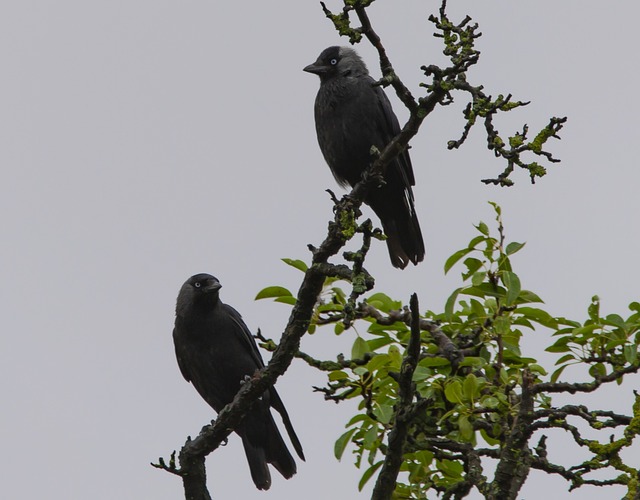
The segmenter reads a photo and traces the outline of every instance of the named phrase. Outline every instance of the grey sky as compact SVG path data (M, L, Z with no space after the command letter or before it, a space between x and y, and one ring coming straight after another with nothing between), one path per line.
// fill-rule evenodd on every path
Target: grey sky
M178 373L171 338L175 297L185 278L197 272L210 272L222 280L222 299L240 310L249 326L278 339L290 310L284 305L252 300L259 289L276 283L296 289L301 275L278 261L282 256L309 260L305 244L321 242L332 207L324 188L337 188L316 144L312 107L319 81L301 70L329 45L343 44L315 1L246 2L26 0L7 3L0 10L0 140L2 239L0 250L2 329L0 361L3 407L0 416L0 497L15 499L176 499L182 496L180 480L147 464L181 445L188 434L194 435L215 415ZM460 136L462 100L431 115L413 144L416 204L427 246L426 262L401 272L391 268L384 243L373 248L368 268L376 276L378 289L406 301L413 290L419 293L422 308L441 309L450 291L458 285L457 272L443 278L443 260L473 237L472 223L494 221L487 199L502 204L509 238L529 243L513 262L524 286L542 295L550 312L583 319L591 295L599 293L605 311L626 313L626 304L638 298L640 238L637 219L640 176L635 148L638 138L637 2L484 2L450 1L450 18L458 21L467 13L480 23L482 57L468 78L491 94L510 93L533 104L497 122L505 134L527 123L536 131L553 115L570 117L561 138L549 146L562 163L549 168L549 175L532 187L524 173L515 174L516 186L508 190L482 185L480 179L498 174L504 166L490 154L478 129L461 151L447 152L446 141ZM332 458L333 443L349 417L348 409L326 403L309 389L324 379L297 361L278 386L309 459L290 482L275 476L273 488L265 494L254 489L238 438L208 459L209 486L215 498L312 499L357 498L358 472L347 455L340 464ZM369 13L400 76L417 95L421 64L445 63L427 16L438 8L439 1L377 1ZM353 337L336 338L328 330L303 339L303 350L322 356L348 350ZM564 481L544 477L527 486L523 498L553 491L553 498L569 498ZM629 412L631 383L625 391L600 396L600 405ZM374 51L364 43L358 48L375 77L380 74ZM529 336L527 345L540 350L549 340L542 333ZM398 116L407 117L396 98L391 96ZM597 492L583 491L580 498L601 498Z

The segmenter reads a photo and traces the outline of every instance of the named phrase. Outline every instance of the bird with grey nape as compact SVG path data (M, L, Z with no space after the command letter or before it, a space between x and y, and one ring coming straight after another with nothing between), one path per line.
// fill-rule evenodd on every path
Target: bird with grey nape
M192 383L203 399L218 413L233 400L245 379L265 366L253 337L241 316L234 308L220 301L219 292L221 284L216 278L208 274L197 274L188 279L182 286L177 299L175 326L173 332L174 345L179 367L185 379ZM253 481L258 489L267 490L272 485L268 464L272 465L287 479L293 476L298 469L275 423L270 408L274 408L280 414L290 439L299 457L304 460L303 450L283 403L274 387L270 387L252 406L235 431L241 437Z
M315 102L315 120L318 142L322 153L338 184L354 186L373 161L372 146L382 151L400 131L399 122L383 89L375 83L362 59L352 48L335 46L325 49L314 63L305 67L304 71L318 75L320 79L320 87ZM364 201L369 205L380 219L385 234L392 265L403 270L409 262L417 264L424 259L425 248L420 227L415 209L412 188L416 183L408 151L404 150L386 166L383 185L370 188Z

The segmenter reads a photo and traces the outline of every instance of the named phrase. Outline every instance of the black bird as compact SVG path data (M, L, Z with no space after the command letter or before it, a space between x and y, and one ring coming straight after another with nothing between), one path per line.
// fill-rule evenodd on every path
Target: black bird
M304 71L318 75L320 79L320 87L315 102L315 122L320 149L336 180L342 186L355 185L374 159L370 153L373 145L381 152L401 130L396 116L386 95L380 86L376 86L364 62L352 48L334 46L326 49L321 53L316 62L305 67ZM412 186L416 184L408 151L404 150L387 166L383 185L370 190L365 201L380 218L386 237L392 265L403 270L410 260L415 265L423 260L425 253L424 243L414 205Z
M177 298L175 326L173 332L174 344L179 367L186 380L191 382L205 401L218 413L234 398L245 378L264 366L262 359L254 339L239 313L232 307L221 302L219 296L220 282L214 277L205 273L192 276L183 285ZM287 480L296 473L296 465L274 421L270 407L279 412L292 443L299 457L304 460L302 448L283 403L275 389L272 387L257 400L236 430L242 440L253 480L259 490L268 490L271 484L271 477L267 463L272 464Z

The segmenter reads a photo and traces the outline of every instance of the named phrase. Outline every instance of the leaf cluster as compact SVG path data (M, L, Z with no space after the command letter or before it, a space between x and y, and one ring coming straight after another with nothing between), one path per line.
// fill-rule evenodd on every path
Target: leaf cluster
M632 417L580 406L556 407L553 403L553 393L591 392L610 380L620 383L624 376L639 371L640 316L638 303L631 303L632 314L625 319L615 314L602 317L597 299L588 307L588 319L583 323L550 315L538 294L524 288L512 265L513 256L526 247L523 243L506 241L500 206L492 204L496 218L497 234L492 234L486 222L475 225L476 234L466 247L453 253L444 264L445 273L460 266L462 285L452 292L442 312L426 311L420 315L420 357L412 376L413 398L409 406L400 405L399 381L409 342L411 313L401 302L377 291L358 303L353 314L360 333L354 336L350 360L340 356L337 361L320 361L306 354L299 355L312 366L327 372L327 385L317 389L330 401L357 400L359 412L346 423L346 430L335 442L335 457L341 460L350 449L357 467L363 469L359 489L380 470L388 456L388 439L400 416L410 416L410 427L402 452L402 465L395 492L396 498L426 498L426 491L436 491L447 497L464 497L473 486L488 498L502 490L498 473L492 480L484 474L480 459L515 460L527 465L524 471L511 467L524 483L531 467L563 476L573 489L585 484L625 484L631 489L637 471L623 463L618 454L640 433L640 403L635 404ZM339 280L328 279L314 310L311 332L327 325L337 334L345 334L348 300ZM548 460L545 442L547 434L551 429L570 433L577 445L590 451L590 459L566 468ZM555 340L546 350L561 355L556 362L559 367L551 375L532 355L522 352L521 338L535 331L550 333ZM573 418L597 430L621 428L625 437L615 442L585 439ZM589 381L573 383L559 380L565 367L575 364L588 367ZM259 293L260 298L271 297L287 303L291 295L281 287L270 287ZM589 477L594 470L616 469L617 475L604 481ZM285 261L294 267L304 270L299 261ZM536 431L540 435L537 447L531 442Z

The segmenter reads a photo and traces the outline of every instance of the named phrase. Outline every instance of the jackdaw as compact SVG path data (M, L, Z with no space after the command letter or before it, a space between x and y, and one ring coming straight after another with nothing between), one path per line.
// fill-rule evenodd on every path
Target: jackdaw
M375 85L364 62L352 48L333 46L324 50L315 62L305 67L304 71L318 75L320 79L320 87L315 102L315 119L318 142L323 155L339 185L355 185L373 160L371 153L373 145L381 152L401 130L396 116L386 95L380 86ZM379 217L387 238L387 243L392 265L403 270L410 260L415 265L423 260L425 253L424 243L415 209L412 187L415 183L409 152L405 150L387 165L383 185L370 189L365 201Z
M205 273L192 276L183 284L177 299L175 326L173 332L174 344L179 367L186 380L192 383L204 400L218 413L233 399L247 376L251 376L259 369L263 368L264 364L254 339L239 313L232 307L220 301L219 292L222 284L214 277ZM292 443L299 457L304 460L303 450L283 403L275 389L271 386L253 405L235 432L241 437L254 483L259 490L268 490L272 482L267 464L272 464L287 480L296 473L296 465L274 421L270 407L279 412Z

